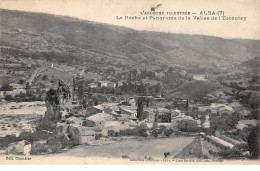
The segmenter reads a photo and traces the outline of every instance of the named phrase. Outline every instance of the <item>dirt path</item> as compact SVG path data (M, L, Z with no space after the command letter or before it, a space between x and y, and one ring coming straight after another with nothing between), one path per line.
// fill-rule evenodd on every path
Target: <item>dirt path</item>
M39 73L45 70L47 68L40 67L42 68L39 68L33 71L33 72L29 78L28 78L26 82L28 82L31 86L32 81L34 80L38 73Z

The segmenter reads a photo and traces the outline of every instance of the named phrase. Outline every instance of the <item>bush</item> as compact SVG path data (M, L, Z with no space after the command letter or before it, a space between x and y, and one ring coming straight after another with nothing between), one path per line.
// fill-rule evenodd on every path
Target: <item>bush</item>
M12 101L13 99L11 95L6 95L5 98L6 101Z
M251 157L256 159L257 158L259 157L259 128L260 130L259 126L260 126L259 124L257 125L251 129L249 133L248 139L247 143L248 142L249 151L251 155Z
M1 91L12 91L13 89L13 87L8 84L4 84L1 88Z
M114 130L108 130L107 134L109 135L107 136L113 136L115 134Z
M47 130L45 131L55 132L56 130L56 122L50 121L40 121L37 126L36 129L38 131Z
M0 140L0 148L8 147L9 144L14 142L18 141L15 135L6 135L5 137L1 137Z
M156 122L154 122L152 128L151 129L153 130L158 128L158 123Z
M260 113L258 109L257 110L253 110L251 113L252 117L257 120L259 120L259 117Z
M95 136L95 140L97 140L101 138L102 136L102 134L96 134Z
M196 132L197 130L197 123L195 121L191 120L183 120L179 121L177 126L179 130L186 132Z
M145 130L148 130L147 124L143 123L141 123L139 127L139 129L147 131Z
M155 137L153 138L157 138L159 133L159 129L156 129L151 132L151 134Z
M166 130L165 129L164 134L168 137L174 132L173 129L168 129L170 130Z
M137 126L136 128L130 129L120 130L119 135L125 136L138 135L139 135L138 130L139 132L139 128Z

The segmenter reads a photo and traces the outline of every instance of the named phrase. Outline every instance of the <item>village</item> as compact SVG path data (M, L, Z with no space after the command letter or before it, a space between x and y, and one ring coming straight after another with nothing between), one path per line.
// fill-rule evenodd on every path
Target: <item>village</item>
M83 77L88 74L85 70L79 67L72 75L72 80L65 83L60 79L44 86L36 81L40 73L45 72L49 69L37 69L39 73L32 72L31 76L27 76L27 83L14 82L7 85L3 85L1 89L1 97L2 101L0 106L1 116L1 137L14 136L12 140L7 140L7 144L2 146L2 154L41 154L63 152L79 145L86 144L90 145L101 144L112 139L116 142L123 139L129 140L129 137L140 137L134 141L169 138L174 141L187 136L186 145L173 153L166 150L159 155L165 158L169 155L182 158L191 155L196 158L207 158L226 157L225 149L240 157L247 157L251 155L248 148L244 148L248 143L245 137L237 134L256 126L259 121L252 115L252 111L246 107L233 97L234 93L231 88L219 88L207 94L200 101L180 95L170 99L165 95L169 92L164 90L164 82L154 79L161 74L139 70L130 70L121 81L94 80L87 80ZM9 115L17 116L22 114L32 114L30 120L20 122L14 129L14 123L10 124L8 119ZM192 77L184 70L179 70L180 79L175 79L174 82L182 82ZM195 76L193 79L206 82L205 76ZM49 67L59 70L58 66L46 63L41 66L51 65ZM40 74L43 81L47 81L47 76ZM191 149L197 147L196 154L192 154ZM29 126L21 126L22 123ZM168 76L170 71L164 75Z

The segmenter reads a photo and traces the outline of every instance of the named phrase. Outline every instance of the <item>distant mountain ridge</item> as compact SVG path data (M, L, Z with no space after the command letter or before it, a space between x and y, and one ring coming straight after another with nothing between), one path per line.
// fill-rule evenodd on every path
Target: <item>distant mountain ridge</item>
M212 63L226 66L242 62L260 55L260 40L226 39L201 35L174 34L170 33L164 33L145 31L137 31L129 28L91 22L70 17L38 13L4 10L0 10L0 28L8 30L0 34L0 42L14 45L20 50L31 53L36 51L39 52L47 52L58 53L59 57L66 56L76 56L80 59L92 60L100 58L99 61L114 63L118 61L132 65L136 65L143 64L147 66L151 66L159 64L179 64L183 65L190 64L196 64L202 66L210 66ZM21 29L24 33L11 33L9 29ZM18 40L14 40L14 35L22 37ZM70 62L66 57L65 62ZM25 37L28 39L21 39Z

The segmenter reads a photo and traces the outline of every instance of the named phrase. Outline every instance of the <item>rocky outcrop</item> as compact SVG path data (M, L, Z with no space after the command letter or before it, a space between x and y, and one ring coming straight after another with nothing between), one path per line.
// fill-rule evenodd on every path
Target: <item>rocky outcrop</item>
M66 108L66 105L70 103L71 97L71 93L69 87L65 85L63 81L59 80L58 87L56 90L51 88L47 93L45 101L47 110L44 117L44 120L55 121L59 121L62 117L63 112Z
M31 144L25 140L21 140L23 141L16 142L9 144L7 151L8 155L12 154L17 155L30 155L31 151Z

